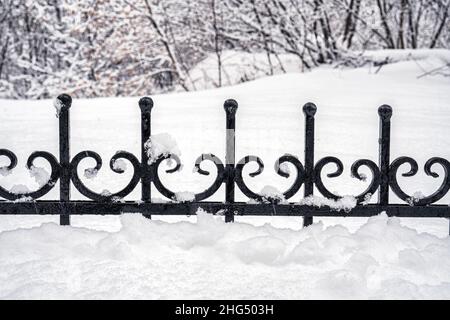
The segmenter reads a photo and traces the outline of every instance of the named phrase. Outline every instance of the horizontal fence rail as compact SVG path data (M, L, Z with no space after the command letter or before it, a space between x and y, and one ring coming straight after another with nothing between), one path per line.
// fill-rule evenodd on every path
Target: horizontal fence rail
M392 161L390 157L390 140L392 107L385 105L378 108L380 128L379 135L379 163L366 159L358 160L351 165L352 176L359 180L365 180L365 176L359 172L363 166L371 170L372 178L366 190L354 198L355 204L349 208L336 208L331 205L315 203L313 197L315 189L325 198L337 202L343 198L332 192L326 187L321 174L324 167L333 163L337 168L336 172L328 174L329 178L339 177L343 172L344 165L337 157L327 156L314 163L314 139L316 106L310 102L303 106L305 122L305 146L303 163L294 155L285 154L276 161L275 168L278 175L288 178L290 174L281 166L289 163L295 167L297 175L295 180L289 189L279 196L263 195L253 192L244 181L243 170L248 163L255 162L259 170L249 174L252 178L263 172L264 163L258 156L247 156L236 162L235 155L236 114L239 103L231 99L224 102L226 117L226 143L225 164L214 154L202 154L195 162L196 173L203 175L211 174L200 166L203 161L211 161L217 169L217 174L211 186L202 192L193 195L190 201L176 201L176 194L161 183L158 168L163 161L170 160L175 162L175 166L165 172L172 173L181 169L181 161L176 154L161 154L156 160L149 157L147 141L151 138L151 112L154 104L150 97L141 98L139 102L141 113L141 151L140 160L134 155L125 151L118 151L109 162L110 169L117 173L123 173L124 169L114 164L120 159L129 161L133 168L133 176L127 186L113 194L96 193L84 185L78 174L78 165L84 158L93 158L97 163L93 171L99 171L103 163L99 154L93 151L83 151L70 158L70 108L73 101L69 95L63 94L57 97L59 128L59 161L50 153L43 151L33 152L27 160L27 168L31 169L36 158L43 158L50 164L51 172L48 182L34 192L15 193L0 186L0 214L31 215L60 215L60 225L70 225L70 215L116 215L125 212L140 213L149 218L153 215L193 215L200 208L214 214L224 214L226 222L233 222L235 215L284 216L302 216L304 226L311 225L314 216L369 217L385 211L388 216L450 218L450 206L436 204L450 189L450 164L448 160L438 157L430 158L424 165L425 174L434 178L440 177L431 167L440 165L444 172L442 183L437 191L428 196L415 197L403 191L397 181L398 168L406 163L411 169L402 176L409 177L415 175L420 167L412 157L400 157ZM9 173L17 164L17 158L12 151L0 148L0 155L9 159L9 164L0 169ZM59 179L60 200L37 200L52 190ZM225 202L204 201L214 194L225 184ZM151 184L169 201L163 203L151 202ZM137 201L122 201L136 188L141 183L141 199ZM82 195L91 200L75 201L70 198L71 183ZM235 202L235 185L252 201ZM299 202L287 202L304 186L304 199ZM402 200L404 204L393 204L389 202L390 190ZM368 205L368 200L378 191L378 203Z

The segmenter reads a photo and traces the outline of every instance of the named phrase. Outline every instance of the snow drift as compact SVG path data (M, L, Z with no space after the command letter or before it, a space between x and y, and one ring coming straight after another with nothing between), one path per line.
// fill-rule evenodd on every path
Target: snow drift
M337 299L376 299L391 298L395 299L450 298L450 238L443 239L402 226L399 219L389 218L384 214L374 217L354 232L341 225L326 227L320 223L299 231L277 228L266 224L258 227L245 223L225 224L222 218L199 212L197 223L185 222L170 223L145 219L139 215L125 215L120 218L121 226L118 232L106 232L73 227L62 227L52 223L29 229L0 232L0 299L44 298L65 299L122 299L127 298L174 299L221 299L225 298L244 299L301 299L314 298Z

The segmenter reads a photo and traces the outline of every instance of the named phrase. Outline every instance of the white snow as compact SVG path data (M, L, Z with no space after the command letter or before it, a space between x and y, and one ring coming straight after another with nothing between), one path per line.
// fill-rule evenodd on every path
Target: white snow
M416 203L420 200L426 197L425 196L421 191L416 191L412 196L409 200L408 202L410 205L414 205Z
M149 159L149 164L155 163L157 159L162 156L166 156L172 154L177 156L181 156L181 153L177 145L176 141L170 134L166 133L159 133L161 134L152 135L146 143L147 152Z
M7 170L9 169L6 167L0 167L0 175L5 176L9 175L11 174L11 170Z
M302 63L296 55L290 54L285 54L271 55L272 71L268 62L267 53L247 53L230 50L227 50L222 53L222 86L229 86L238 84L247 81L269 76L271 72L275 75L286 73L296 73L304 71L301 67ZM353 56L372 64L392 64L400 62L409 61L414 62L416 66L423 70L423 73L431 71L431 75L435 74L439 72L445 72L448 76L450 73L450 54L448 49L435 49L431 51L427 49L393 49L391 50L371 50L354 54ZM213 53L199 63L189 72L189 76L194 86L190 89L200 90L216 88L219 82L217 60L215 53ZM429 61L434 59L434 63L438 66L433 72L433 68L429 68Z
M23 196L13 201L15 203L27 202L34 201L32 197L28 196Z
M419 200L425 198L425 196L421 191L417 191L413 194L413 198Z
M363 53L363 56L371 59L377 62L388 61L389 63L393 63L405 61L424 61L432 59L440 60L443 64L450 64L450 57L449 50L443 49L436 49L431 51L426 49L415 49L417 50L407 49L403 50L397 49L390 50L379 50L367 51Z
M25 194L30 192L31 190L26 185L22 184L14 184L10 190L11 193L18 194Z
M126 201L122 198L117 196L113 196L115 197L112 197L112 200L113 202L122 203ZM107 194L105 195L111 195L109 194L111 193Z
M222 86L229 86L256 79L270 75L271 70L266 53L249 53L227 50L222 53ZM195 66L189 73L191 79L196 90L201 90L215 88L218 86L219 82L217 63L217 58L215 54L211 54ZM280 74L284 72L301 72L301 62L299 58L292 54L279 54L276 56L271 54L272 74Z
M126 164L125 160L121 159L118 159L114 161L113 166L114 169L120 171L125 172L127 168L127 164Z
M263 298L385 298L450 299L450 242L447 219L389 219L384 215L371 218L315 218L312 226L302 229L301 218L281 217L236 217L234 224L223 224L223 218L203 214L198 217L169 217L153 216L151 221L138 215L72 217L73 227L61 227L51 222L59 221L57 216L0 216L0 298L172 298ZM419 189L426 196L435 192L442 182L443 169L437 165L433 167L441 176L435 179L423 173L423 165L430 157L437 156L450 160L450 78L438 72L423 76L428 71L441 68L450 51L425 51L420 59L400 59L384 66L377 72L369 65L357 69L324 67L303 74L293 73L263 78L237 86L205 91L152 96L155 102L152 112L152 132L167 132L166 138L154 140L150 152L153 158L164 152L183 154L182 163L191 167L202 153L213 153L225 162L225 124L224 99L233 98L238 101L236 143L236 160L248 155L258 155L264 162L267 170L253 179L246 174L256 171L253 162L244 168L244 179L251 190L260 190L267 184L283 192L291 186L297 174L293 172L288 179L279 176L271 165L283 154L297 155L303 164L304 142L304 118L300 107L310 101L317 105L315 151L316 161L325 156L335 156L342 160L345 168L341 177L329 178L325 175L334 171L333 164L324 168L322 178L328 190L337 190L339 194L356 195L366 189L372 176L369 169L362 167L360 172L368 177L366 183L350 177L350 166L357 158L378 161L378 106L389 103L394 109L392 120L391 158L407 155L416 159L421 170L414 178L400 176L409 166L401 166L398 176L399 185L411 196ZM140 156L140 122L139 97L124 98L75 99L71 108L71 156L85 150L97 151L105 161L118 150L125 150ZM24 164L31 153L38 149L58 155L58 121L53 117L52 100L24 101L0 100L1 127L1 148L11 149L17 156L19 163L10 175L0 176L1 187L21 191L35 190L35 184ZM161 181L170 189L200 193L212 184L216 173L214 164L204 160L201 167L211 173L208 177L186 170L170 174L160 170ZM120 175L105 167L100 178L86 181L90 189L100 193L107 187L109 195L123 188L132 178L132 169ZM354 205L354 198L350 196L339 202L327 204L345 210ZM315 196L307 199L313 206L327 203L315 189ZM139 200L141 191L139 185L125 200ZM224 191L222 187L209 201L224 201ZM55 187L44 199L57 199L60 191ZM85 199L72 185L71 195L74 200ZM300 204L304 188L289 200ZM153 187L152 198L168 201ZM248 201L236 187L236 201ZM389 199L394 203L402 203L392 192ZM438 203L449 205L449 193ZM373 203L379 194L374 194L369 202ZM8 165L2 158L0 166Z
M104 189L100 194L103 196L108 196L112 195L112 192L107 189Z
M348 212L356 206L357 202L356 198L352 196L344 196L337 200L330 199L319 196L313 196L309 196L303 199L299 202L301 205L305 205L319 207L328 206L332 209L338 211L342 210Z
M56 116L58 119L61 111L61 110L63 107L64 106L62 102L57 98L56 97L53 101L53 105L56 111Z
M364 200L364 201L360 204L365 205L369 204L370 200L371 200L373 195L370 193L369 193L365 195Z
M160 197L154 198L152 196L151 201L154 203L165 203L170 202L167 199L159 198Z
M263 187L259 193L263 198L267 200L274 199L284 202L284 197L283 193L276 188L276 187L268 185L267 185Z
M280 171L284 173L289 174L291 173L290 168L288 164L289 163L284 162L286 163L281 163L279 166Z
M30 169L30 176L34 178L37 184L41 187L45 185L49 182L50 178L50 174L45 170L45 168L33 166L31 166Z
M84 176L88 179L93 179L97 177L98 171L96 168L88 168L84 170Z
M173 200L180 202L190 202L195 200L195 194L191 192L186 191L182 191L180 192L176 192L175 195L175 199Z
M257 227L246 223L225 224L222 217L216 217L200 212L196 222L181 222L171 223L146 219L139 215L125 215L120 218L120 231L107 232L75 227L62 227L50 222L36 228L0 232L0 299L44 298L63 299L184 299L218 299L226 297L237 299L306 299L310 298L333 299L434 299L450 299L450 238L443 239L402 226L399 219L389 218L383 214L370 219L354 232L341 225L325 227L322 222L298 231L265 225Z

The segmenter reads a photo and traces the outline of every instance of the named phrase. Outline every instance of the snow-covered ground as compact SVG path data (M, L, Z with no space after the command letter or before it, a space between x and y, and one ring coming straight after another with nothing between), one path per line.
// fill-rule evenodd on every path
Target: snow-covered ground
M258 227L243 223L225 224L221 218L201 213L197 223L181 222L173 224L157 221L150 221L140 216L125 215L121 219L121 230L117 232L106 232L83 228L64 228L54 224L46 224L38 228L17 230L0 233L0 297L5 298L67 298L82 299L86 298L215 299L275 299L332 298L337 299L354 298L358 299L375 298L450 298L450 241L428 234L419 234L414 230L401 226L398 219L389 219L383 215L372 218L354 234L341 225L326 228L320 223L299 231L267 225Z
M448 235L448 222L444 219L389 219L382 215L368 220L359 218L316 218L314 226L301 230L301 218L255 217L237 218L237 223L225 225L220 218L203 214L199 217L165 218L155 216L152 222L134 214L120 217L73 217L73 227L61 227L55 224L57 217L34 217L0 216L0 298L450 298L450 239ZM415 158L421 167L432 155L450 159L450 78L435 72L423 77L425 72L439 68L450 62L449 51L436 51L405 58L392 59L393 63L379 68L367 66L357 69L336 69L324 67L305 74L293 73L264 78L237 86L205 91L154 96L153 133L168 133L177 141L184 167L180 173L162 174L163 182L175 191L201 191L213 182L214 174L207 177L192 172L194 161L201 153L212 153L224 159L225 139L225 115L222 105L226 98L238 100L236 149L238 159L251 154L260 156L266 165L264 173L256 178L245 178L248 184L256 192L271 184L281 191L292 183L292 178L284 179L270 169L277 158L286 153L303 156L304 122L301 106L310 101L317 104L316 127L316 159L330 155L339 157L347 167L341 177L325 180L330 190L344 194L358 194L368 184L350 177L350 165L357 159L366 158L377 161L378 118L377 109L382 103L393 106L391 158L406 155ZM136 97L127 98L76 99L71 109L72 156L84 149L100 152L105 164L118 149L140 154L140 115ZM39 185L23 166L33 150L43 150L58 154L58 125L52 101L18 101L0 100L1 127L1 146L16 153L20 165L9 175L0 177L2 186L9 188L22 184L32 189ZM112 172L105 166L94 179L85 179L85 183L96 191L121 189L131 177L130 171L120 175ZM428 195L438 188L442 180L429 177L421 171L416 177L399 177L400 184L410 195L418 191ZM44 199L58 198L58 185ZM139 187L126 199L139 199ZM222 188L211 200L222 200L224 196ZM72 187L73 199L82 199L81 195ZM450 204L450 193L438 203ZM86 159L82 171L94 164ZM47 167L45 161L36 161L38 166ZM153 189L153 198L162 197ZM246 199L237 191L237 200ZM8 162L0 157L0 167ZM436 171L442 174L443 170L436 165ZM301 199L301 191L293 200ZM253 164L245 172L251 172Z

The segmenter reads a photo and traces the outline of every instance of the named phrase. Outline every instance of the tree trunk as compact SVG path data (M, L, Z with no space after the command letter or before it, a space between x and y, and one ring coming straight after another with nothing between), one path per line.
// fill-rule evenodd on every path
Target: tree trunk
M432 39L430 46L431 49L435 48L436 45L440 37L448 19L450 2L447 2L447 3L444 9L443 7L444 14L440 22L440 24L435 34ZM440 6L444 6L445 5L441 3Z
M217 19L216 3L215 0L211 0L211 6L213 17L214 42L215 51L217 59L218 75L218 87L222 87L222 62L221 55L222 51L221 44L221 37Z
M395 44L393 39L391 30L387 22L387 12L386 4L385 0L377 0L377 4L379 11L381 22L386 35L385 39L387 46L390 50L395 48Z

